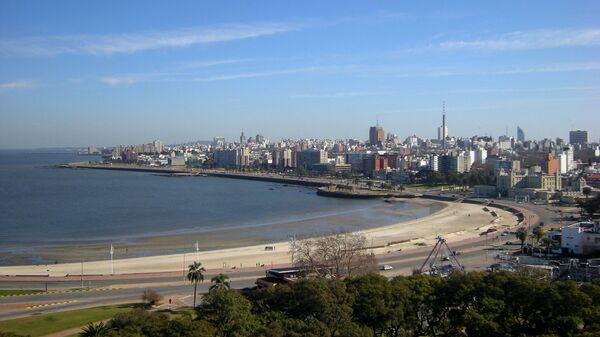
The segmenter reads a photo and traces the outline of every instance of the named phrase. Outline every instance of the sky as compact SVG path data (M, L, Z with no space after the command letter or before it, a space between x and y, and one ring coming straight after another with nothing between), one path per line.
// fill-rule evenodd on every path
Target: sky
M158 138L168 144L224 137L233 142L243 129L246 135L262 134L273 140L291 138L368 139L368 127L378 122L385 130L403 138L415 134L424 138L435 138L445 101L450 136L515 135L519 125L530 139L567 138L569 129L587 129L593 142L600 138L600 2L596 1L262 1L0 1L0 148L28 148L72 146L107 146L146 143Z

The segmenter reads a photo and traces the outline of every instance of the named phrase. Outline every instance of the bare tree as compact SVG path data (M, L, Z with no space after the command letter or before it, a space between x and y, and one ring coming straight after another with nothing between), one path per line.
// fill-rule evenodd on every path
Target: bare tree
M353 233L338 233L332 235L318 238L301 240L292 240L290 243L290 251L294 264L304 268L308 274L316 274L327 277L336 278L342 278L356 276L366 273L376 265L374 254L368 253L367 241L365 236Z
M141 297L144 302L151 306L155 305L157 303L162 300L162 296L155 290L150 288L148 288L143 291L143 293Z

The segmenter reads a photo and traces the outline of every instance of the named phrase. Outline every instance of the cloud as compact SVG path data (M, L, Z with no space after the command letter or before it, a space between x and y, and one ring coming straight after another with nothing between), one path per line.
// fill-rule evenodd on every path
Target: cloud
M130 85L140 82L144 82L148 80L148 77L143 76L139 75L140 76L109 76L101 77L100 80L101 82L111 86Z
M492 75L508 75L517 74L540 73L550 73L567 72L590 71L600 70L600 63L583 63L579 64L561 64L547 65L535 67L519 68L500 70L490 72L486 72L480 73L483 75L491 74Z
M257 72L241 73L229 74L217 75L205 77L200 77L192 79L195 81L209 82L214 81L221 81L252 78L267 77L282 75L301 73L312 72L322 69L322 67L308 67L304 68L299 68L289 69L270 71Z
M466 49L499 50L497 51L510 50L524 50L554 48L565 47L579 47L600 46L600 28L592 28L590 29L558 29L550 30L520 31L508 33L495 38L475 40L460 40L441 42L439 46L445 49Z
M443 91L446 93L471 94L484 93L494 93L535 92L539 92L546 93L550 91L556 92L565 91L600 91L600 86L564 86L562 87L554 87L532 88L470 88L456 89L448 91Z
M284 33L299 29L302 25L276 22L262 22L264 23L241 24L232 24L215 27L200 27L158 32L148 32L105 35L73 35L42 37L32 37L7 40L0 40L0 53L7 56L17 55L22 56L48 56L64 54L78 54L101 55L127 54L163 48L178 48L187 47L199 44L206 44L239 40Z
M210 68L215 68L228 65L237 64L254 61L256 59L223 59L219 60L190 60L178 63L161 71L155 71L133 74L120 74L103 76L98 79L103 83L111 86L130 85L142 82L151 82L185 80L189 80L193 77L197 77L200 72L205 71Z
M12 82L8 82L0 83L0 90L4 91L5 90L29 89L33 87L33 82L29 81L14 81Z
M351 91L349 92L336 92L330 93L308 94L299 94L290 96L290 98L296 99L313 98L338 98L357 97L370 96L382 94L379 92L357 91Z
M321 72L324 73L330 72L334 73L344 67L337 66L309 66L311 67L291 68L285 69L244 72L229 73L199 76L199 73L193 73L182 71L132 74L114 75L101 77L100 81L105 84L112 86L130 85L142 82L186 81L191 82L210 82L236 80L269 77L286 75L290 74L311 73Z

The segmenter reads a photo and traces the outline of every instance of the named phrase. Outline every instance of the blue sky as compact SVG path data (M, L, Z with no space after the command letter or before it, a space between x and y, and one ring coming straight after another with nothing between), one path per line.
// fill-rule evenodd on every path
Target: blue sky
M72 146L103 146L148 142L157 138L169 143L211 139L221 135L233 141L242 129L248 134L261 133L275 140L285 137L367 138L368 128L377 118L386 131L405 137L414 134L428 138L434 138L441 119L441 102L446 101L450 136L493 135L514 134L519 124L530 138L567 137L569 129L587 129L595 142L600 136L600 3L596 1L508 1L496 2L468 1L410 2L392 1L228 1L152 2L10 1L0 1L0 148Z

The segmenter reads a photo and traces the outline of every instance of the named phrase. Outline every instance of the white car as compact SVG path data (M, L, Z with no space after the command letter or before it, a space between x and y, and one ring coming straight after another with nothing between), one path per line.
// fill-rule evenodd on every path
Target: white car
M386 271L394 269L393 268L393 267L389 265L384 265L380 267L380 270Z

